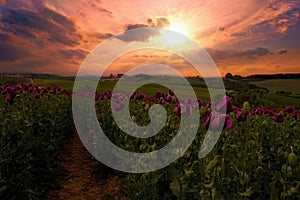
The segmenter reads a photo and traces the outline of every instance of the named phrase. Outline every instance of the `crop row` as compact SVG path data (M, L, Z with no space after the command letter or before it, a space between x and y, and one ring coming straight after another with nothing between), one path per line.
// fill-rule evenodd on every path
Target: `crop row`
M98 122L110 140L122 149L132 152L149 152L160 149L169 143L176 135L182 118L190 116L196 111L200 113L199 126L196 138L184 155L169 166L154 172L138 174L118 173L124 188L124 194L130 199L277 199L299 199L300 179L300 164L298 156L300 152L300 113L292 106L288 106L282 109L271 109L260 107L251 107L246 101L242 107L231 105L231 98L226 96L219 102L205 102L198 98L194 99L189 98L181 100L177 99L173 90L165 94L158 90L155 96L149 96L143 93L125 94L115 94L111 92L78 94L84 96L92 96L95 100L95 105ZM49 186L50 181L47 174L51 169L53 160L70 132L71 115L70 94L56 86L43 88L35 86L21 84L16 86L10 85L1 85L0 90L3 98L0 98L1 111L0 115L1 127L1 186L0 190L1 198L20 198L25 197L36 198L45 193L45 189ZM149 138L137 138L122 132L112 115L112 111L120 116L124 113L126 101L129 101L130 119L140 126L145 126L151 122L149 111L153 105L160 104L165 108L168 117L162 130L154 136ZM212 151L203 159L198 159L198 152L210 123L210 131L224 130ZM89 121L85 121L86 139L93 144L93 150L101 149L97 142L97 133ZM111 105L112 98L117 103Z
M231 97L224 97L219 103L210 103L204 102L199 99L194 100L190 99L178 100L171 90L166 95L159 91L152 97L142 93L134 94L116 94L116 96L109 91L102 94L96 93L95 98L96 110L101 127L109 138L115 144L125 150L132 152L149 152L158 150L168 144L177 134L181 118L192 114L196 107L200 112L200 122L197 135L192 144L182 157L169 166L154 172L138 174L119 173L126 194L129 199L251 199L299 199L300 179L300 164L298 156L300 152L300 119L299 111L292 106L288 106L282 109L271 109L260 107L252 107L246 102L240 107L231 105ZM122 116L126 100L130 99L129 105L131 119L140 126L146 126L151 120L148 114L151 107L155 104L160 104L166 109L168 117L162 130L150 138L136 138L123 133L113 119L110 112L115 112ZM224 130L215 147L205 158L199 159L198 155L200 147L203 141L210 122L212 131L223 129ZM89 137L94 144L95 152L99 148L97 144L97 132L91 131L86 135L94 135ZM114 98L117 103L111 106L110 101ZM222 117L225 124L220 123ZM195 106L196 102L200 107Z
M67 140L70 133L71 118L70 103L70 98L67 92L57 87L59 86L43 88L30 85L18 84L20 85L4 85L0 86L0 146L0 160L1 164L0 173L0 199L41 199L45 197L47 190L53 186L54 180L51 174L55 157L62 147L64 142Z

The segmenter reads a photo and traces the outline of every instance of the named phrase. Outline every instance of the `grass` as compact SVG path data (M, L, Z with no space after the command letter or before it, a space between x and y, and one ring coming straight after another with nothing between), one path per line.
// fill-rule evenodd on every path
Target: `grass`
M56 85L60 86L60 87L68 90L72 90L74 82L75 81L69 80L64 80L48 79L34 79L33 85L42 86L40 87L52 86L56 86Z
M290 97L276 94L266 94L264 97L268 100L272 102L273 106L270 107L277 107L293 105L294 106L297 108L300 108L300 99Z
M269 79L271 80L267 80L251 82L249 83L256 85L260 87L267 88L271 94L275 94L278 90L279 91L283 90L287 92L291 92L294 94L300 94L300 89L299 84L300 86L300 80L298 79Z
M270 92L269 94L265 94L264 97L265 102L268 106L275 107L280 107L289 105L293 105L300 109L300 100L296 98L289 96L280 95L276 94L276 90L277 91L285 90L283 91L291 92L295 95L300 93L300 88L299 86L300 80L296 79L276 79L271 80L266 80L262 81L250 82L252 84L256 85L260 87L267 88ZM73 89L74 81L72 80L46 79L34 79L33 85L37 85L42 87L59 85L60 87L66 89L71 90ZM153 84L149 84L141 87L137 89L137 92L142 92L152 96L155 95L156 91L160 90L165 93L169 90L161 85ZM210 101L210 96L207 88L204 87L195 80L193 86L195 93L201 100L206 101ZM101 80L98 85L97 90L101 92L108 90L112 91L117 81L109 80ZM0 83L15 83L21 82L30 83L30 80L22 78L14 78L0 77ZM185 94L186 90L185 86L181 86L175 93L180 94Z

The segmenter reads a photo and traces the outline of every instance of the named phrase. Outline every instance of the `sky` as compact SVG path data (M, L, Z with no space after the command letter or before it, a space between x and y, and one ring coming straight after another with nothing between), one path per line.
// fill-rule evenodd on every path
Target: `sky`
M186 48L183 42L172 39L172 34L162 38L161 32L155 33L147 32L126 37L124 32L132 29L146 27L155 27L160 30L166 29L179 32L195 41L207 51L218 67L220 74L224 75L228 72L245 76L253 74L288 73L300 73L300 0L188 0L184 1L174 0L139 0L73 0L0 0L0 72L41 73L64 75L75 75L87 56L102 43L116 36L119 43L114 43L116 50L122 43L131 44L145 43L155 39L163 43L168 43ZM156 62L170 65L187 76L198 75L189 63L175 55L170 55L170 52L142 50L118 57L108 68L106 73L125 73L132 67L146 63Z

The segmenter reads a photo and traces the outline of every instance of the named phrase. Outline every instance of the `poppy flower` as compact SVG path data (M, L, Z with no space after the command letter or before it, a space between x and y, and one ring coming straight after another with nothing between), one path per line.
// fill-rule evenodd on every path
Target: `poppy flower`
M158 90L156 93L155 97L158 98L164 97L164 95L162 91Z
M179 104L177 104L174 109L174 111L177 117L180 117L181 115L181 109Z
M6 103L11 104L13 103L14 99L15 98L11 95L7 95L9 96L6 96L5 101L6 99Z
M34 96L36 99L41 99L42 98L41 94L37 93L35 93Z
M169 90L168 94L172 96L174 96L174 88L173 88L169 89Z
M276 114L273 119L274 119L275 122L283 122L284 121L284 117L280 114Z
M168 93L165 98L166 101L168 102L172 102L173 98L173 96Z
M295 107L293 106L286 106L284 112L289 113L294 113L295 111Z
M213 108L217 111L220 112L224 112L226 111L228 113L231 100L231 98L227 96L224 96L221 101L217 104L212 104Z
M205 122L205 127L208 131L209 128L211 131L217 131L226 130L230 129L233 125L233 121L231 117L229 115L225 114L218 113L216 112L212 112Z

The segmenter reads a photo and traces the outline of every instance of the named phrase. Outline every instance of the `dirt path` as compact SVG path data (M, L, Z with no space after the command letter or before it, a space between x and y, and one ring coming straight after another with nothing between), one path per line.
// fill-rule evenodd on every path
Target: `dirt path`
M48 196L49 200L70 200L68 199L76 200L80 200L107 199L107 195L118 192L118 187L115 187L118 177L114 176L109 177L108 180L104 181L103 185L99 185L96 181L92 174L94 161L89 157L89 153L87 152L82 144L80 139L76 133L74 133L71 138L69 143L64 151L59 156L58 161L60 166L66 169L70 174L60 182L61 188L57 190L50 191Z

